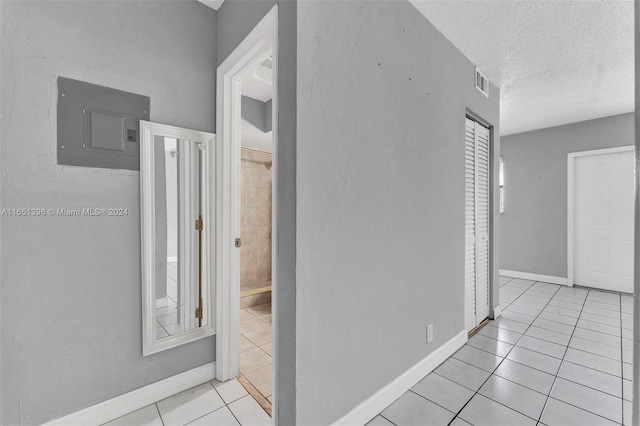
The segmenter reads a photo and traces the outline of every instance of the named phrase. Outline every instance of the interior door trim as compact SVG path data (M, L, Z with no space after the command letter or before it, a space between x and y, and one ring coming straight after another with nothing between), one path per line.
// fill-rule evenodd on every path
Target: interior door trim
M581 157L610 154L625 152L634 151L635 147L634 145L625 146L568 153L567 166L567 285L573 288L574 284L575 252L574 248L575 230L575 213L574 209L575 191L575 163L577 158Z

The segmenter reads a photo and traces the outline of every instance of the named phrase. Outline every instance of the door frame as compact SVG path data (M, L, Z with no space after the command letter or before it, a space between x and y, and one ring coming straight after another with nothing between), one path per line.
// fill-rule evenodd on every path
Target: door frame
M574 206L575 192L575 163L577 159L581 157L610 154L633 151L636 147L633 145L617 147L575 152L568 153L567 158L567 286L574 287L574 279L575 255L574 251L575 227L575 210Z
M489 232L489 251L488 268L489 280L488 284L489 288L489 314L488 318L496 319L500 316L502 308L497 303L494 307L494 302L499 302L499 286L496 286L499 282L497 266L498 265L495 253L497 236L496 234L498 227L497 220L499 217L499 208L496 210L498 200L496 186L498 180L497 174L496 160L500 155L499 149L496 149L495 127L491 123L469 108L466 107L464 117L476 122L483 126L489 130L489 216L488 220ZM463 318L464 323L467 318ZM464 121L462 127L464 130Z
M278 167L277 144L278 137L277 116L278 109L277 84L278 57L277 52L278 8L276 4L217 69L216 118L217 145L215 213L216 226L212 236L215 242L216 361L216 379L222 381L233 379L239 374L240 252L235 246L235 239L240 237L240 159L241 137L241 80L246 76L271 52L273 59L272 136L273 140L272 165L272 297L273 324L276 324L277 314L276 303L277 279L277 199L274 195L278 191L277 174ZM273 348L274 406L277 375L277 343ZM277 342L277 328L273 327L273 341Z

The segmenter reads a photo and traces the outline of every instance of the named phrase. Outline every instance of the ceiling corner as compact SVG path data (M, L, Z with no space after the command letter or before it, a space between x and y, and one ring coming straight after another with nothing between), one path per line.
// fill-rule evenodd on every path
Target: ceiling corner
M196 0L199 2L217 11L224 1L225 0Z

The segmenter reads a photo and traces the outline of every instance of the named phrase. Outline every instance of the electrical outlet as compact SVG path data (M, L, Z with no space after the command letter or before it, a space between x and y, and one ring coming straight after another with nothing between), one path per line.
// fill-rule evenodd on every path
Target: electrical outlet
M432 342L433 338L433 324L429 324L427 327L427 343L428 343Z

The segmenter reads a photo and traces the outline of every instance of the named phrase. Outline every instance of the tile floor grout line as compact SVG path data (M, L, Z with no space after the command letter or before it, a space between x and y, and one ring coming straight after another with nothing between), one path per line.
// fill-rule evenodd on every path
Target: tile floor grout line
M395 426L396 426L398 425L382 415L382 413L378 414L378 415L386 420L390 423ZM375 420L375 417L374 418Z
M573 350L597 356L615 361L617 361L617 359L612 358L599 354L576 348L571 347ZM613 377L620 377L613 374L603 371L602 371L586 366L569 361L566 361L566 362L596 371L606 374L607 374ZM559 344L555 342L537 337L533 336L527 336L529 337L540 340L557 345L566 347L565 348L565 352L570 347L569 344L565 345ZM555 357L551 355L528 348L521 346L520 345L521 348L526 349L533 352L548 356L556 359L560 359L564 362L566 360L559 358ZM534 369L538 371L546 372L542 370L537 369L537 368L526 365L513 360L509 361L515 362L521 365L525 365L526 366ZM489 336L481 335L484 337L491 338L508 344L512 344L511 343L502 341ZM535 326L532 321L532 323L528 325L542 329L542 327ZM619 337L614 335L599 332L600 334L604 334L616 337ZM525 334L528 329L522 333L517 333L523 336L524 336L524 332ZM575 328L579 328L583 329L585 328L577 327L577 325L573 327L575 333ZM573 339L573 332L570 336L570 341L572 337ZM519 338L518 340L514 345L513 343L514 347L520 340ZM583 302L584 303L586 303L587 299L585 298ZM578 383L583 386L590 387L585 385ZM540 313L544 312L544 307L543 309ZM509 320L512 321L517 322L519 321L513 320ZM588 331L592 331L596 332L598 331L590 330ZM608 346L614 347L615 346L607 345ZM480 348L475 348L481 350L483 350ZM558 333L563 334L567 334L558 332ZM572 381L573 383L577 383L577 382ZM513 331L507 329L504 330ZM490 353L492 352L484 351ZM523 324L527 324L525 323L520 323ZM567 324L562 324L565 325L569 325ZM553 330L548 330L551 331L555 331ZM563 314L559 314L557 315L561 315ZM512 331L516 333L518 332ZM585 339L583 340L587 340L589 339ZM537 316L536 319L538 318ZM551 321L553 320L548 320ZM563 323L558 323L561 324ZM546 330L548 329L543 329ZM587 330L589 329L584 329ZM579 338L581 337L576 337ZM598 343L600 342L595 342ZM493 354L496 355L498 354Z
M238 423L241 426L243 426L239 419L238 419L236 415L230 407L225 403L225 405L234 418ZM248 396L249 398L252 395L248 394L232 402L240 401L239 400L241 399Z
M538 419L538 423L541 423L541 419L543 415L549 400L554 387L557 381L558 376L559 372L562 367L565 358L568 351L571 340L575 331L575 326L574 330L570 337L569 341L567 343L564 354L557 371L556 371L554 379L551 386L549 390ZM591 290L587 290L587 294L586 295L582 307L585 304ZM581 316L582 311L581 309L580 314ZM579 321L580 317L579 315L578 319Z
M621 387L621 397L622 401L621 408L622 413L621 414L622 424L626 423L625 422L624 409L624 400L625 402L624 395L625 397L624 388L624 350L622 344L622 329L623 325L622 310L622 298L623 297L619 296L620 312L620 331L621 329L620 337L620 351L621 359L620 357L621 367L621 379L620 383Z
M524 291L520 293L520 295L513 300L513 301L503 308L503 312L516 301L527 291L537 282L533 280L532 284L527 287Z
M564 378L561 379L592 389L593 390L597 390L608 395L618 398L620 398L615 395L601 390L588 385L583 384L570 379ZM493 373L497 376L507 381L509 381L536 392L542 395L547 396L546 394L523 384L508 378L500 376L500 375ZM552 374L533 368L535 367L526 366L528 367L547 374L551 375ZM512 360L509 361L517 363L520 365L525 365ZM569 363L580 366L579 364L571 363L570 361L566 361ZM581 367L588 368L588 367L581 366ZM617 378L617 376L611 376ZM593 371L598 371L597 369ZM604 373L607 374L609 373Z
M456 414L456 415L449 424L455 420L469 403L479 392L479 391L486 383L500 366L502 363L516 346L524 334L531 326L527 327L513 346L502 359L490 374L475 392L472 396L463 406ZM505 310L513 303L525 294L527 290L534 286L538 281L534 281L528 289L526 290L517 298L511 303L505 307L503 311ZM561 289L558 287L555 292L545 306L546 307L553 297ZM499 404L504 406L509 409L518 412L512 408L498 402L494 401ZM543 308L540 312L544 311L544 306ZM539 316L539 313L536 317L536 320Z
M430 402L447 411L454 415L454 417L451 421L455 420L456 413L440 404L439 403L428 398L420 394L413 390L413 387L406 392L401 397L405 395L406 393L410 392L417 396ZM452 382L456 384L458 383L454 382Z
M160 419L163 426L165 426L164 423L164 421L158 407L157 403L158 402L154 403L154 405L158 413L158 415Z
M548 395L539 418L538 423L541 423L541 418L548 403L549 399L552 399L551 394L556 383L558 378L558 374L561 368L564 361L564 356L557 373ZM567 404L579 409L607 420L617 423L615 420L609 418L602 415L586 409L582 407L579 407L566 401L558 400L563 403ZM587 298L585 298L585 304L588 298L588 297L592 290L588 289ZM568 344L565 352L565 356L569 348ZM623 405L623 399L616 397L614 398L620 399ZM589 387L581 384L579 384L580 386ZM623 381L622 377L619 378ZM597 390L601 393L602 391ZM566 380L568 379L560 378ZM553 398L554 400L557 398ZM574 349L576 348L571 348ZM566 361L569 362L571 361Z

